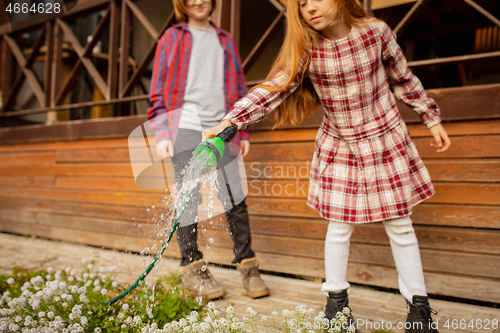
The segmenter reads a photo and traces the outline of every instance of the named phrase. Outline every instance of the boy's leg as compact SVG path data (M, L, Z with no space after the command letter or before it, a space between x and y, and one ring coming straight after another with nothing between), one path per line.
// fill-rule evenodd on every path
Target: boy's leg
M407 300L411 302L413 295L419 295L423 296L427 295L425 285L418 243L411 221L412 220L408 217L393 219L382 222L389 237L391 247L398 274L399 288L401 293Z
M183 279L183 284L189 288L194 293L212 299L220 298L226 293L223 287L217 282L208 269L208 261L202 259L203 255L197 245L197 220L198 213L197 211L198 205L202 202L201 187L200 183L193 192L181 218L179 227L176 232L177 239L182 258L181 264L184 268L185 273ZM178 187L181 185L182 177L181 172L188 164L194 149L201 141L201 132L183 129L179 129L172 160L174 166L176 183Z
M254 253L251 248L251 236L247 206L245 202L245 195L242 190L241 181L238 164L236 158L230 155L228 149L226 149L220 162L224 173L220 170L218 175L220 188L219 193L219 197L226 211L225 215L227 220L230 233L234 246L233 252L235 257L232 263L236 264L242 276L244 288L247 290L248 297L256 298L270 295L270 292L267 286L261 278L258 268L258 261Z
M197 245L197 223L193 223L197 217L197 207L202 201L200 190L200 185L193 192L187 204L180 221L180 225L177 230L176 234L182 259L181 266L185 266L204 257ZM187 166L192 154L192 152L201 139L201 133L198 138L199 132L180 128L178 134L174 148L174 155L172 158L175 174L175 183L180 188L183 177L181 173Z

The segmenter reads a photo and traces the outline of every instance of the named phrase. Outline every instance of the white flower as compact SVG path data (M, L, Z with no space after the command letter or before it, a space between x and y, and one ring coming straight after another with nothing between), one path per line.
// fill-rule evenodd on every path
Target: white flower
M69 304L65 302L61 305L64 307L67 307L68 305Z
M84 265L88 262L86 258L82 258L81 262L83 263L81 264L85 264Z
M10 285L14 284L15 282L16 281L12 278L10 278L7 280L7 284Z
M53 319L54 317L54 312L50 311L47 313L47 317L50 319Z
M100 280L98 279L96 279L93 284L95 286L101 285L100 284Z
M82 326L86 326L88 323L88 319L84 316L82 316L80 321L81 321Z
M129 305L126 303L125 302L122 306L123 311L128 311L129 309Z
M119 313L117 316L119 319L123 321L125 317L126 316L122 313Z
M90 264L87 265L87 267L90 271L94 266L94 265L90 263Z
M113 282L112 283L112 287L116 288L118 285L119 284L115 281Z
M107 290L103 288L101 291L101 293L102 295L106 295L107 294Z
M96 327L94 330L94 333L101 333L101 328L100 327Z
M40 317L41 318L45 317L45 312L41 311L38 313L39 318Z

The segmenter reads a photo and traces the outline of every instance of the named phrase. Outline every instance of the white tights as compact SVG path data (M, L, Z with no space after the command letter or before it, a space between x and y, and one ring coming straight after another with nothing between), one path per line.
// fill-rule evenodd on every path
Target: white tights
M425 285L418 243L411 221L409 217L400 218L382 221L389 238L394 260L398 273L399 288L401 293L411 303L413 295L419 295L423 296L427 295ZM325 242L325 270L326 280L322 286L322 292L327 295L331 291L338 291L349 288L350 284L346 280L350 238L354 228L354 224L335 222L331 221L329 224Z

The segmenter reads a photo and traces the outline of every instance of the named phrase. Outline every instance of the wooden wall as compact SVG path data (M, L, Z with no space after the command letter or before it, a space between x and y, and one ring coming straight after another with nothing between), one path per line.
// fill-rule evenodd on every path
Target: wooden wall
M143 116L64 123L54 125L0 129L0 231L138 252L154 253L163 238L157 233L163 226L157 221L164 208L165 191L140 189L134 182L128 154L127 137L132 130L147 119ZM500 303L500 93L500 85L479 87L444 89L429 92L443 108L444 125L451 137L453 145L445 154L437 154L430 148L430 132L419 124L409 124L408 128L431 174L437 193L431 199L416 207L412 218L420 245L426 281L429 293ZM328 222L306 205L308 174L315 137L322 114L316 113L300 127L271 131L269 120L259 124L252 137L251 153L245 160L249 191L248 203L251 220L253 247L259 257L262 269L316 278L324 278L323 257L324 238ZM352 237L348 280L355 283L393 288L397 288L397 277L387 236L381 224L357 225ZM223 220L215 219L216 223L203 222L199 233L200 247L208 259L215 263L229 264L232 258L232 244ZM174 240L165 253L168 257L179 257L177 245ZM476 120L463 120L475 116ZM282 192L287 184L287 194Z

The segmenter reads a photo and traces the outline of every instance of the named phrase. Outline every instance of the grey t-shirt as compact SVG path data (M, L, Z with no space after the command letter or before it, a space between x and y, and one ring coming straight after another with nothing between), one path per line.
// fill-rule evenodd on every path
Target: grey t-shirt
M215 28L205 29L201 29L188 26L193 38L192 48L188 72L188 76L179 128L198 130L200 131L218 125L225 114L225 102L223 78L224 70L224 51L221 45Z

